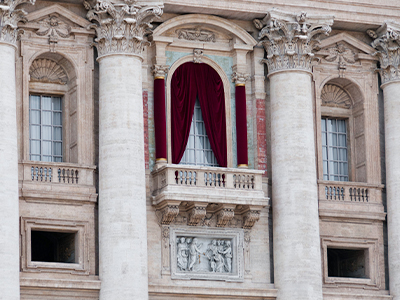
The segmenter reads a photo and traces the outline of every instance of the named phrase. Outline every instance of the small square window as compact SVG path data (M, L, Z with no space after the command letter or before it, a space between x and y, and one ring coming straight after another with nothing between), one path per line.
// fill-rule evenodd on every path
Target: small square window
M366 270L366 258L368 250L364 249L343 249L327 248L328 270L328 276L331 277L361 278L369 278Z
M34 261L48 262L71 263L76 263L76 256L75 256L77 232L50 232L46 231L32 230L31 233L31 260Z

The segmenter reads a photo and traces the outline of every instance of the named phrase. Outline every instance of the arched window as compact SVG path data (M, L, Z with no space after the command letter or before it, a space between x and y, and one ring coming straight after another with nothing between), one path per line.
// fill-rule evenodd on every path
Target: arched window
M208 166L216 166L227 167L227 162L226 117L225 114L225 99L223 83L219 75L213 68L206 64L196 64L192 62L188 62L183 64L175 71L171 80L171 142L172 160L174 164L183 163Z

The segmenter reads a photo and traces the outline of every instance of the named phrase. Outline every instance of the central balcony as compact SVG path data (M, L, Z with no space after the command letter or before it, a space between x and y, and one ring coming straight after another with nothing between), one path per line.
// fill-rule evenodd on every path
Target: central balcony
M180 211L191 211L191 217L198 211L203 211L203 215L210 213L230 212L232 219L234 215L242 215L246 218L247 214L251 214L252 216L259 215L261 208L269 206L269 199L263 189L263 177L264 171L232 168L206 167L168 164L157 169L152 172L153 183L152 196L152 204L159 210L164 211L162 221L163 224L169 224ZM193 219L188 221L188 225L197 225L197 220ZM244 228L253 226L255 222L244 224ZM221 221L216 226L223 226L227 221Z

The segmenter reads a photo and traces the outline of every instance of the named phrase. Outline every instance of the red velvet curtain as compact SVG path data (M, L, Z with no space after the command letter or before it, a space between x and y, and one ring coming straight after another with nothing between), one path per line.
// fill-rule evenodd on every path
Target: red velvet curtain
M178 164L182 158L188 139L196 98L198 95L207 134L213 151L218 163L222 167L227 167L226 125L224 92L223 83L217 72L207 64L196 64L191 61L180 66L175 72L171 81L171 115L172 159L173 163Z

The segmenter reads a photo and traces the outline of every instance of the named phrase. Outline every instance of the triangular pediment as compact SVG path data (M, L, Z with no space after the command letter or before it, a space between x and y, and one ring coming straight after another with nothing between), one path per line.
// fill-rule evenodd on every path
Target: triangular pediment
M346 33L341 33L329 37L321 41L319 45L319 51L315 54L323 56L328 56L334 52L342 52L345 56L347 55L349 59L353 59L351 56L354 55L354 59L358 59L376 60L377 59L371 55L377 51L367 44L350 35Z
M27 15L28 22L39 22L43 19L47 18L52 15L57 15L61 19L73 27L81 27L86 29L91 23L86 19L72 12L66 8L58 4L54 4L54 5L32 12Z

